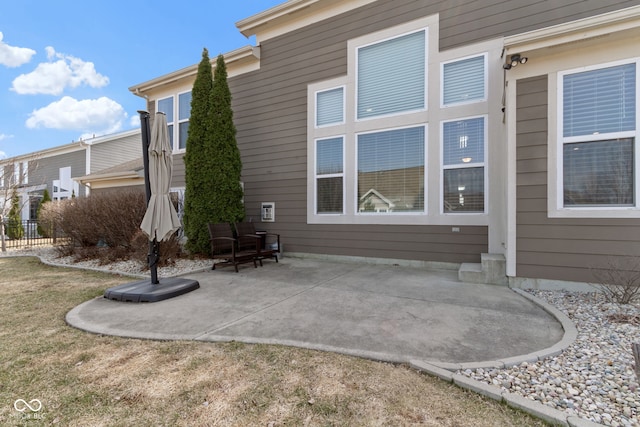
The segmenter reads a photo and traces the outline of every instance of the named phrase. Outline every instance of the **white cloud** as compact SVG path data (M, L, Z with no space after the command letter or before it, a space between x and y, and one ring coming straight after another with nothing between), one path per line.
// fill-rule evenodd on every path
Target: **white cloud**
M0 141L11 138L13 138L13 135L1 134L0 135Z
M36 51L28 48L17 47L11 46L3 42L2 41L4 33L0 32L0 64L9 67L17 67L29 62Z
M116 102L106 97L102 97L97 99L77 100L66 95L58 101L52 103L45 107L33 111L25 123L28 128L46 128L66 130L76 130L89 135L99 135L115 133L121 130L123 122L127 120L127 115L122 106Z
M47 46L46 51L49 62L39 63L35 70L27 74L22 74L14 79L12 85L11 89L19 94L38 94L61 95L66 88L75 88L82 85L87 85L91 87L97 88L105 86L109 83L108 77L102 75L97 72L93 63L84 61L78 58L68 55L56 53L53 47Z
M7 157L6 153L4 151L0 151L0 159L6 159Z
M141 123L139 114L135 114L130 117L129 123L131 127L140 127Z

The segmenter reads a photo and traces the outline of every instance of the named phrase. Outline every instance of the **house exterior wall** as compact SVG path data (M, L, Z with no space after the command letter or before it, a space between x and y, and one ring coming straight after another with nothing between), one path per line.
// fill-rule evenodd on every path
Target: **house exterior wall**
M247 220L259 221L261 202L275 202L276 222L260 224L261 228L280 232L287 251L323 254L458 263L479 261L482 252L514 254L511 275L567 280L585 280L589 264L598 255L597 248L613 254L626 250L622 228L637 225L636 220L544 219L549 187L545 179L548 159L542 154L548 152L546 122L548 115L549 78L534 65L534 55L530 55L531 64L521 68L526 74L503 74L502 38L613 11L640 4L639 0L602 2L594 0L532 3L524 0L445 1L379 0L326 19L301 26L289 25L284 33L270 28L266 37L260 37L260 66L258 70L230 77L237 138L242 158ZM470 52L487 51L489 76L489 99L484 110L472 106L463 110L471 116L488 115L489 137L487 144L488 194L486 215L455 217L429 211L421 223L396 221L392 223L315 223L309 220L309 157L310 135L309 86L332 80L353 84L350 68L350 41L429 17L434 17L435 38L429 33L430 56L429 61L429 114L439 107L437 98L439 65L441 61L463 57ZM514 112L507 111L507 121L513 120L518 134L510 141L500 99L505 91L518 102L517 121ZM429 206L439 204L440 170L427 164ZM176 88L174 82L150 92L148 111L154 111L156 98L191 89L186 81ZM439 123L452 115L443 110L436 119L427 116L429 138L427 144L440 144ZM184 185L182 153L174 156L174 187ZM508 194L514 195L516 220L508 219ZM515 174L507 176L507 153L513 156ZM558 238L581 233L589 238ZM394 119L380 119L388 128ZM513 227L515 239L508 235L508 227ZM503 78L513 84L505 90ZM553 60L562 61L563 50ZM558 253L548 252L554 248L561 248ZM515 144L512 153L508 144Z
M90 170L86 173L94 173L113 166L122 163L142 157L142 151L141 132L139 130L131 132L127 132L113 136L113 138L106 141L99 141L91 145L90 150Z
M84 175L86 170L86 157L85 148L74 151L58 155L43 157L33 161L38 165L35 167L30 167L30 172L29 183L36 186L44 184L53 198L53 181L59 179L60 175L60 168L71 167L71 178ZM86 196L86 189L81 185L76 196Z
M528 53L529 61L526 65L507 72L507 85L513 96L507 95L508 112L513 112L515 157L515 236L515 271L510 272L526 287L549 281L593 282L597 279L593 273L600 269L609 269L612 265L625 266L630 258L640 257L640 210L636 202L636 207L562 207L562 196L560 124L562 114L558 106L561 96L559 85L563 72L579 72L599 67L610 67L630 61L637 61L638 51L634 49L640 41L640 30L636 27L614 33L609 31L605 37L593 37L533 50ZM638 182L638 157L636 151L635 174L636 187Z

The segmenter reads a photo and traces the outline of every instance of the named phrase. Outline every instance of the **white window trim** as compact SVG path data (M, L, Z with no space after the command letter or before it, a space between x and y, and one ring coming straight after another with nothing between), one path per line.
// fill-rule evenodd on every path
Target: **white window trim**
M549 183L548 187L549 195L549 202L548 213L549 217L566 218L638 218L640 211L640 144L638 140L640 123L640 57L631 58L589 65L577 68L557 72L555 78L550 74L549 81L549 117L556 117L554 130L550 122L549 134ZM564 138L563 133L563 79L565 75L632 63L636 62L636 131L622 132L581 137L572 137ZM578 206L564 207L563 172L563 147L565 143L595 141L625 137L634 137L634 198L635 206Z
M341 125L345 125L346 109L346 85L340 85L328 88L315 91L314 96L314 118L313 122L316 129L329 127ZM342 89L342 117L341 121L324 125L317 125L317 100L318 94L331 91L337 89Z
M189 118L180 120L180 112L179 110L180 106L179 101L180 95L193 91L190 90L178 92L175 96L174 101L174 113L175 117L174 122L174 143L175 147L172 147L174 153L182 153L186 152L186 139L185 142L185 148L179 148L180 142L179 140L180 136L180 124L183 123L190 122L190 117L191 115L189 111Z
M440 67L440 108L448 108L478 103L483 103L488 101L488 89L489 85L488 78L488 53L485 52L480 54L470 55L441 62ZM477 99L469 101L458 102L449 104L444 104L444 68L446 64L458 62L468 59L476 58L479 57L483 57L484 65L484 95L482 99Z
M490 108L499 108L501 104L501 92L494 90L503 86L502 39L496 39L440 52L438 48L439 26L439 15L432 15L397 26L391 27L347 41L347 74L334 78L309 84L307 90L307 224L338 224L482 226L490 225L489 214L476 213L448 215L440 214L439 186L441 186L439 128L439 121L462 117L488 114ZM469 56L473 57L486 54L488 59L486 95L488 101L453 106L445 109L440 107L440 97L427 96L427 108L423 111L365 120L356 120L356 48L428 27L427 59L428 63L426 93L438 93L441 84L440 71L440 62L454 60ZM400 127L414 127L419 125L425 126L425 214L404 213L396 215L356 215L357 208L355 204L357 188L355 138L358 133L385 130ZM345 213L341 215L315 215L315 140L344 134L345 163L344 178ZM315 128L315 92L333 88L345 85L345 124ZM502 116L490 114L488 122L489 134L485 146L486 153L485 165L488 157L502 159L504 141L499 130ZM485 172L490 179L485 178L485 210L490 213L494 208L489 205L490 198L495 203L501 203L500 192L495 199L490 196L490 191L499 192L499 187L492 190L491 179L498 179L503 182L501 175L485 166Z
M326 217L327 216L342 216L345 214L346 200L346 181L345 177L346 157L346 140L345 135L337 135L333 136L330 136L314 139L314 166L313 170L314 178L313 186L314 184L313 201L314 209L313 211L314 215ZM333 138L342 138L342 162L343 164L342 173L327 174L317 175L317 160L316 156L317 150L317 142ZM334 178L337 177L342 177L342 212L340 213L335 212L331 213L318 213L317 199L318 193L317 183L319 178Z
M439 206L441 215L450 216L470 216L487 215L489 203L489 176L488 172L489 168L488 164L489 162L488 152L489 118L487 114L471 116L444 120L440 121L440 176L439 197L440 201ZM484 121L484 136L483 153L484 161L459 165L454 165L444 166L444 123L474 119L483 117ZM445 212L444 207L444 170L450 169L475 168L483 166L484 184L483 188L484 194L484 210L472 212Z

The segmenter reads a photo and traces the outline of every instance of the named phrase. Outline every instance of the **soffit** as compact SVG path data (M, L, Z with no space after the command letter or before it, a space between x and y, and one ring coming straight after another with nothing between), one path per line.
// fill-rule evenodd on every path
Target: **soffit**
M640 34L640 5L616 11L528 32L504 38L504 46L506 53L526 53L534 51L553 48L554 50L571 49L574 44L597 39L615 40L628 38L632 34Z

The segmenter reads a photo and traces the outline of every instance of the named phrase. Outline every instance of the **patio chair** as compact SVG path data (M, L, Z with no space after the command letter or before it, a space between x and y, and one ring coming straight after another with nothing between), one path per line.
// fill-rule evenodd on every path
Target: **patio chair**
M217 266L226 266L233 265L237 273L238 271L238 265L243 263L252 262L257 269L257 262L260 252L260 238L257 236L254 237L246 236L235 238L230 224L226 223L209 223L208 228L210 237L211 249L213 260L212 270L215 270Z
M277 263L278 261L278 255L280 252L280 236L279 234L263 232L256 232L255 227L253 222L236 222L235 227L237 236L258 236L261 240L259 257L258 259L262 267L262 260L266 258L274 258Z

